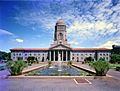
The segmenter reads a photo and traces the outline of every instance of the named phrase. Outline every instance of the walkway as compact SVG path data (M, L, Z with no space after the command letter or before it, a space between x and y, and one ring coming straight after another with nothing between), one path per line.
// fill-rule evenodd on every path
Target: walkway
M42 63L42 62L38 64L34 64L31 66L26 67L22 72L22 73L26 73L31 71L37 69L44 67L48 65L48 63Z
M113 78L118 79L120 80L120 72L118 71L116 71L112 69L110 69L107 74L112 76Z
M42 62L38 64L34 64L31 66L29 66L24 69L22 73L24 73L37 69L48 65L48 64L44 62L45 63ZM7 69L5 70L0 71L0 78L6 78L9 74L10 76L10 73Z
M8 75L10 75L9 71L7 69L5 70L0 71L0 78L7 78Z
M93 84L86 84L82 83L76 84L74 80L72 79L46 79L48 80L44 79L1 79L0 82L0 91L120 91L120 81L115 79L89 79L91 80L87 79Z
M73 63L73 65L78 67L92 72L95 73L95 70L88 65L87 64L75 63L77 62ZM120 72L118 71L116 71L112 69L110 69L107 74L107 76L111 76L116 79L119 79L120 81Z

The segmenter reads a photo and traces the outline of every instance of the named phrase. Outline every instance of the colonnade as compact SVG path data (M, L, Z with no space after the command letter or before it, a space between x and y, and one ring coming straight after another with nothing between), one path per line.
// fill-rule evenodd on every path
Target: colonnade
M66 50L50 50L48 54L50 55L48 55L49 59L49 60L54 61L58 61L58 57L59 53L61 57L61 61L67 61L72 59L71 55L72 57L71 52L72 51Z

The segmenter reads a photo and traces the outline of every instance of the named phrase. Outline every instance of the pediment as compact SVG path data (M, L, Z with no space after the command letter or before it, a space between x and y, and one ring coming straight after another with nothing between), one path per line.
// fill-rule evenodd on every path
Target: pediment
M71 50L71 48L65 45L60 44L49 48L51 50Z

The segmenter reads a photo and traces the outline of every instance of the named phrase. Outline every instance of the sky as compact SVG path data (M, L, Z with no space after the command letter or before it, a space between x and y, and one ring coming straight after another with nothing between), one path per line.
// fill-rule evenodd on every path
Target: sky
M64 20L67 27L67 33L68 43L70 43L72 48L81 47L90 48L97 47L112 48L112 45L120 45L120 1L118 0L19 0L0 0L0 51L4 51L9 52L9 49L22 47L23 48L49 48L51 43L53 43L53 36L55 29L55 25L57 21L58 20L62 18Z

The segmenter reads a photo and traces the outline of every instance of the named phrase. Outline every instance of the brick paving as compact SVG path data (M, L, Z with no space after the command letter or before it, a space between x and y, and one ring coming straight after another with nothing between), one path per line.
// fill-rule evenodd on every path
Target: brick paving
M93 83L91 84L76 84L73 79L1 79L0 82L0 91L120 91L120 81L117 81L114 79L109 78L111 79L94 79L88 80Z

